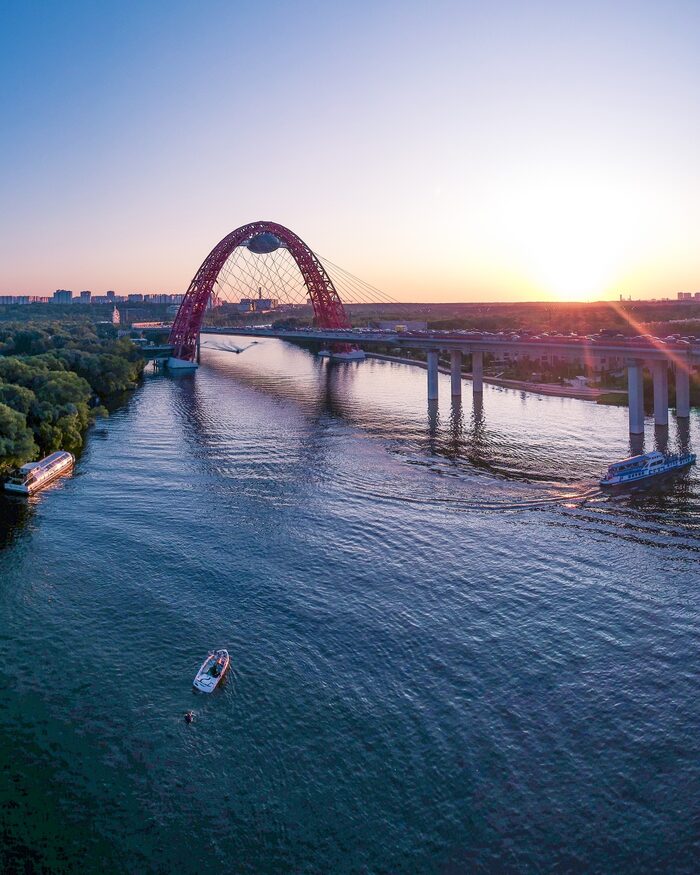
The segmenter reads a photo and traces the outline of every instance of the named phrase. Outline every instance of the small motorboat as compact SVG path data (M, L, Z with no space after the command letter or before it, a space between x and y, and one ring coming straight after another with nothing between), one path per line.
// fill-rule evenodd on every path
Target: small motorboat
M230 659L227 649L220 649L209 653L198 672L193 682L194 687L203 692L212 692L217 686L224 676L229 667Z

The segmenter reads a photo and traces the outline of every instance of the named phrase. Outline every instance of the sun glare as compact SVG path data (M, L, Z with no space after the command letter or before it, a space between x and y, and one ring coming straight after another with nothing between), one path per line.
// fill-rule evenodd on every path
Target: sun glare
M499 212L498 225L499 235L516 260L523 281L549 299L570 300L592 300L611 295L625 270L632 240L636 233L637 223L628 201L619 190L588 181L567 179L550 175L543 179L504 189L493 208Z

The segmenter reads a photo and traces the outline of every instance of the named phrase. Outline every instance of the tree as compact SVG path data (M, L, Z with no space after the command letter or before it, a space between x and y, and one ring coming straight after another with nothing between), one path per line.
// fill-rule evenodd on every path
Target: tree
M36 402L36 397L33 391L25 387L9 383L0 383L0 402L21 413L27 416Z
M88 318L57 321L55 311L49 320L34 320L21 323L0 323L0 405L3 409L0 436L0 471L34 456L38 450L48 452L58 449L77 449L82 445L83 435L91 420L108 413L97 400L134 388L142 373L145 361L140 351L127 339L99 336L96 325Z
M0 470L4 471L21 465L35 456L38 452L38 448L33 438L32 432L27 426L26 417L19 412L12 409L5 404L0 403Z

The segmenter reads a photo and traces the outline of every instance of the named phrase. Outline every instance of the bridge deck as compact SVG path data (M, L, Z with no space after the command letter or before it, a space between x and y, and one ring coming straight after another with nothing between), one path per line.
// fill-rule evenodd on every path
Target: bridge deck
M484 352L498 355L509 351L538 358L546 353L569 359L586 361L592 358L620 358L624 360L686 362L692 366L700 366L700 343L691 345L665 343L658 339L643 343L610 339L593 341L585 338L519 339L471 335L459 336L437 332L423 336L414 336L402 333L351 331L302 330L231 326L201 329L203 333L276 338L294 340L315 341L325 343L342 342L362 345L387 344L407 349L432 350L460 350L465 353Z

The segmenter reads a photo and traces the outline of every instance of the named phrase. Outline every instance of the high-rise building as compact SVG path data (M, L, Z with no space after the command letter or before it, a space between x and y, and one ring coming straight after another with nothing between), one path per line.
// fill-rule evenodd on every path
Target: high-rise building
M74 293L70 290L59 289L54 292L53 297L53 302L59 304L69 304L72 302L73 294Z
M259 297L255 298L241 298L238 305L238 310L242 313L254 311L255 312L263 312L276 309L279 303L277 299Z
M79 303L84 304L90 304L92 295L91 291L87 290L82 290L79 295Z
M39 299L33 296L23 295L4 295L0 297L0 306L21 305L27 305L31 303L40 303Z
M180 303L183 297L183 295L170 294L164 293L143 294L143 302L153 304L169 304Z

